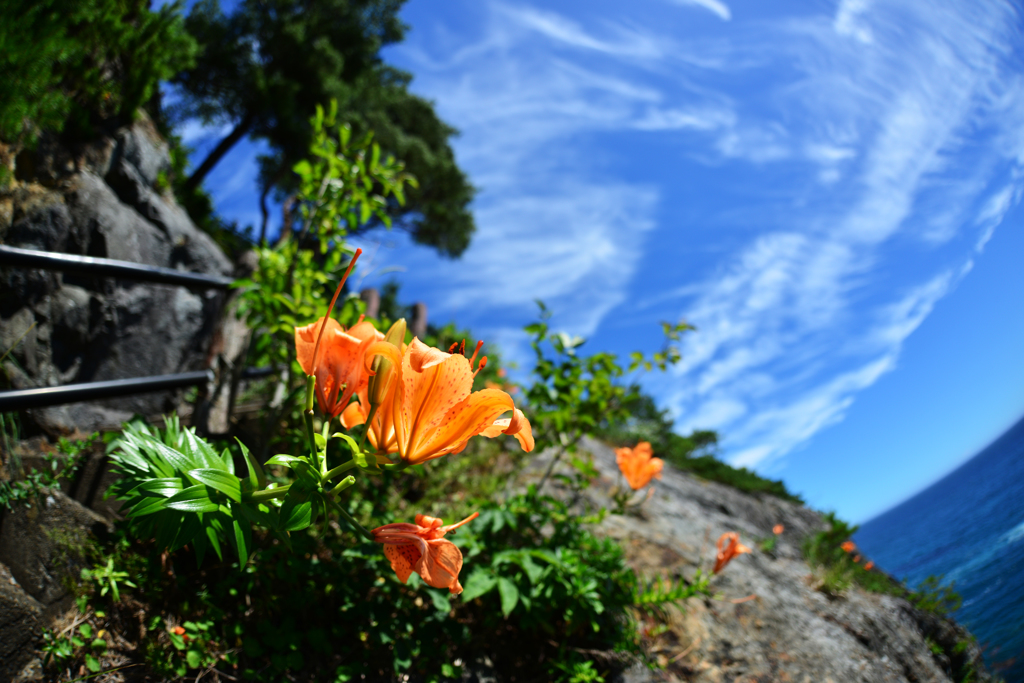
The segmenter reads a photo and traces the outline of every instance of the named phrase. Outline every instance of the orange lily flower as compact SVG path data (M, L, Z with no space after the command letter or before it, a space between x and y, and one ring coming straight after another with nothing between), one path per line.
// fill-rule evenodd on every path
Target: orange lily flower
M713 569L714 574L718 573L737 555L744 553L750 553L751 549L741 544L737 533L733 532L725 532L718 540L716 544L718 550L716 558L716 562Z
M316 377L315 391L321 412L332 419L345 410L353 396L359 396L361 403L366 403L366 390L369 377L363 362L363 356L369 345L385 337L367 321L361 321L346 330L334 319L328 317L315 367L313 367L316 342L325 319L321 319L309 325L295 328L295 338L297 359L304 372Z
M648 442L639 442L635 448L616 448L616 461L628 484L634 490L638 490L648 484L652 478L661 479L664 462L659 458L653 457L653 450Z
M855 556L854 554L853 560L855 563L859 563L861 558L862 557L858 554L856 554Z
M852 552L856 550L856 546L854 542L847 540L840 545L841 549L848 553Z
M779 535L783 533L784 531L784 525L782 524L776 524L773 528L773 532L775 535Z
M390 372L396 373L368 429L368 438L380 453L397 453L400 459L410 464L418 464L448 454L462 451L471 437L477 435L493 437L503 434L514 435L525 452L530 452L534 446L531 426L521 410L516 409L510 394L490 387L472 393L473 377L486 363L486 357L481 358L478 369L472 369L483 342L478 343L476 351L470 359L460 354L451 354L428 346L415 337L410 344L401 349L386 341L373 342L366 350L363 363L369 372L375 356L383 356L391 362ZM362 424L369 417L370 405L353 407L344 417L349 425ZM497 419L500 415L510 411L513 417Z
M441 519L419 514L415 518L415 524L403 523L392 523L371 530L375 541L384 544L384 551L399 579L405 584L414 570L429 585L436 588L448 588L451 594L459 594L464 590L457 578L463 565L463 557L460 550L450 541L443 538L445 534L475 519L479 513L475 512L457 524L444 526Z
M864 569L870 571L874 566L874 565L873 561L869 561L864 565Z

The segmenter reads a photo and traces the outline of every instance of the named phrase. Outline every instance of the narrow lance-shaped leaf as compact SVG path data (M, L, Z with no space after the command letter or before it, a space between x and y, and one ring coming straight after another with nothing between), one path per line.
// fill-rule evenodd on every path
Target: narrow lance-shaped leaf
M232 528L234 535L235 544L239 558L239 567L243 570L248 561L248 548L251 530L248 521L238 519L240 515L236 505L232 505Z
M245 445L236 437L246 461L249 473L248 477L253 490L261 490L266 488L266 477L261 466Z
M186 512L212 512L217 511L218 505L209 498L206 485L199 484L185 489L165 501L165 506L174 509Z
M188 474L198 481L223 493L235 502L241 502L241 492L239 479L234 475L224 471L216 469L193 469Z

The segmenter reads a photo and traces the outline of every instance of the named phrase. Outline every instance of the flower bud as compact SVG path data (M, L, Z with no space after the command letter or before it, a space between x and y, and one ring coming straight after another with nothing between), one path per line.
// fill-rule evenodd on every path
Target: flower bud
M369 379L368 392L368 398L371 407L379 406L386 400L395 374L392 360L383 355L378 355L373 361L372 369L375 374ZM384 340L397 348L401 352L405 337L407 326L405 318L401 318L393 324L387 333Z

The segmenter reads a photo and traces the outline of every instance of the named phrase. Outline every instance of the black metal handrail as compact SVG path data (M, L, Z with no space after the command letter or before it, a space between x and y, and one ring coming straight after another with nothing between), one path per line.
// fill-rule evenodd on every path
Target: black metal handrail
M215 377L212 370L126 379L101 381L60 386L7 391L0 391L0 412L37 408L70 403L111 398L135 394L198 386L214 381ZM241 372L241 379L256 379L269 376L276 370L272 367L248 367Z
M122 396L202 385L215 380L212 370L185 373L75 384L56 387L37 388L0 392L0 412L4 412L36 408L78 402L104 399Z
M184 286L192 288L209 288L226 289L234 282L232 278L216 275L189 272L119 260L40 251L0 245L0 266L57 270L101 277L110 277Z
M222 276L188 272L112 259L40 251L0 245L0 266L57 270L101 277L110 277L184 286L192 288L208 288L227 289L234 279ZM29 409L203 385L216 380L212 370L84 383L53 387L36 388L0 392L0 412ZM275 371L272 367L249 368L241 372L241 379L254 379L269 376Z

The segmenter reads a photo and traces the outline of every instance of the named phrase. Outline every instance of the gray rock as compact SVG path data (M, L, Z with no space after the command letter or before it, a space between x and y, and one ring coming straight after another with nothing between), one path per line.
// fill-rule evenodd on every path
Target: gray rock
M816 589L812 570L802 558L800 547L807 536L825 527L820 514L766 494L750 495L667 467L651 498L627 515L609 515L599 529L621 542L632 565L643 575L692 578L698 566L708 572L714 562L716 540L723 532L736 531L753 553L738 555L711 583L722 600L691 600L670 619L668 637L677 644L676 650L664 654L667 675L699 682L733 680L893 683L952 680L949 660L931 653L926 636L951 651L954 644L966 638L966 632L949 620L920 613L904 600L851 588L838 598L831 598ZM584 492L580 505L612 507L611 495L615 486L623 486L612 448L593 440L584 443L602 477ZM771 555L758 550L758 541L771 537L776 523L786 526ZM543 454L534 465L534 473L542 472L548 460ZM980 656L974 660L982 672ZM977 680L991 680L984 673Z
M42 605L24 592L4 566L0 564L0 683L10 681L18 676L24 667L31 659L42 630Z
M0 273L0 338L8 349L35 322L3 367L15 389L178 373L207 367L212 339L219 324L225 293L84 276L74 274L10 268ZM76 165L77 172L53 171L54 163L46 163L48 187L22 182L2 199L10 202L9 223L0 226L5 243L15 246L116 259L195 272L230 274L233 265L209 236L198 229L173 199L157 193L152 186L160 172L168 167L167 148L145 117L110 141L95 143L96 153ZM72 404L30 411L32 420L48 432L110 428L136 413L153 416L177 408L179 392L160 392L84 404ZM49 151L54 160L67 155L55 148Z
M144 180L132 165L123 160L111 169L106 179L121 200L132 207L151 224L158 228L172 248L171 267L180 267L186 270L210 273L230 274L232 267L230 262L207 234L197 230L184 210L166 199L144 184Z
M124 203L102 179L88 172L84 172L72 178L68 185L68 204L74 224L85 228L91 235L89 255L104 257L152 265L166 266L170 262L172 246L159 231L130 206Z
M115 154L135 168L147 186L154 186L161 172L170 170L169 145L161 138L149 120L144 118L134 125L121 131L117 137L117 148Z
M49 491L43 499L30 507L17 507L11 511L5 511L0 529L0 563L6 565L11 574L24 591L45 607L55 604L67 595L64 578L79 573L82 550L90 535L102 536L110 531L107 521L59 491Z

